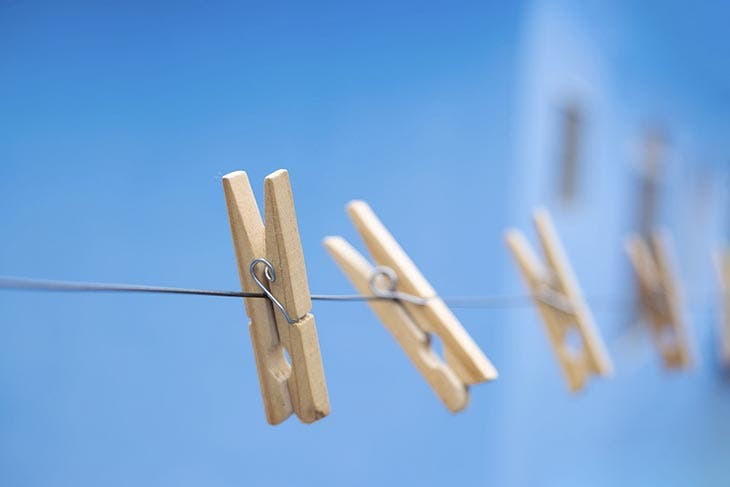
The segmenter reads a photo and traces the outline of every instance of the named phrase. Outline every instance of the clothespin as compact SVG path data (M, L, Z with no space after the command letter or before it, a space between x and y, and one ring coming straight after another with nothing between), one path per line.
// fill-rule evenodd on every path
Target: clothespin
M245 298L246 311L251 320L249 327L267 421L273 425L281 423L294 412L302 422L311 423L329 415L330 407L314 317L310 312L311 301L304 260L288 173L284 170L279 170L265 177L264 190L265 227L260 214L247 174L242 171L233 172L222 178L242 290L248 293L264 293L269 299ZM290 363L286 359L284 349L288 352Z
M666 367L682 369L691 366L691 357L689 340L683 315L679 285L673 270L673 262L670 256L668 238L664 234L654 231L649 239L634 235L629 236L626 242L626 248L637 278L641 313L644 319L649 325L656 344L660 352Z
M509 230L504 237L519 267L546 327L547 332L571 391L578 391L584 386L590 375L610 376L613 370L613 366L590 310L584 299L580 288L547 210L539 209L534 212L534 221L538 235L546 260L545 264L541 263L524 235L516 229ZM571 335L579 339L579 345L570 342Z
M730 368L730 248L717 254L717 267L720 281L721 295L720 326L721 346L720 351L723 367Z
M361 295L392 298L368 300L368 304L392 335L447 408L454 413L465 408L469 400L468 385L497 379L498 373L457 319L408 256L366 203L362 201L353 201L346 208L354 224L364 241L378 267L374 267L342 237L327 237L323 244ZM432 349L430 334L435 334L442 340L444 347L444 360Z

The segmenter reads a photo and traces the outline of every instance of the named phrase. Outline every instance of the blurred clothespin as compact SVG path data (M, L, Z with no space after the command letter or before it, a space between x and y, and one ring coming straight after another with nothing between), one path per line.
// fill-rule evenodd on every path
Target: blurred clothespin
M668 236L655 231L648 239L633 234L626 240L626 248L631 260L638 282L640 307L642 316L649 325L656 344L660 352L666 367L679 369L688 368L691 364L690 344L686 324L683 318L682 299L678 281L674 271L673 260L670 255Z
M720 323L720 328L721 346L720 350L723 367L730 368L730 248L723 252L719 252L717 256L717 265L720 282L721 296Z
M327 237L323 244L361 295L386 297L390 299L372 299L367 302L448 409L454 412L462 410L468 403L468 385L497 379L497 371L408 256L366 203L361 201L353 201L346 208L378 267L374 267L342 237ZM431 345L430 334L439 335L444 347L444 359L440 358Z
M266 416L270 424L280 424L294 412L304 423L311 423L329 415L330 407L314 316L310 313L311 301L304 260L288 173L284 170L279 170L264 178L265 226L260 214L247 174L242 171L230 173L222 178L241 285L244 292L263 293L270 299L245 298L245 306L251 322L249 327ZM290 363L285 359L284 348L288 352Z
M505 239L519 267L544 322L549 337L569 386L572 391L578 391L583 387L590 375L608 376L612 374L613 366L589 308L585 302L576 278L571 268L547 210L540 209L534 212L534 220L539 239L547 262L542 264L533 251L525 236L518 230L509 230L506 234ZM569 342L571 334L579 339L580 343L576 345Z

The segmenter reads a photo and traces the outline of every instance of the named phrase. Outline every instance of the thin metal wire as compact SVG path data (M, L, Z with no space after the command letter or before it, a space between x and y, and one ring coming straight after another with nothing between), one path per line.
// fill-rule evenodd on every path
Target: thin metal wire
M22 277L0 277L0 289L70 292L113 292L136 293L150 293L196 295L244 298L267 298L263 293L249 293L237 291L215 290L141 285L91 282L69 281L23 278Z
M533 304L533 297L527 294L521 295L501 295L479 296L464 296L444 297L440 298L451 308L471 309L495 309L514 308L531 307Z
M34 291L67 292L99 292L148 293L209 296L237 298L253 298L272 299L265 294L235 291L156 286L129 284L52 280L5 276L0 276L0 289ZM449 306L468 308L494 308L527 306L531 304L529 295L475 296L441 297ZM347 295L321 294L312 294L310 299L318 301L345 302L383 300L397 301L403 300L422 305L440 296L422 298L403 293L378 288L378 294L370 295L351 294ZM394 289L391 282L390 290Z
M90 292L99 293L110 292L191 295L236 298L270 299L275 302L268 294L236 291L111 283L38 279L7 276L0 276L0 289L13 290L63 292ZM452 308L475 309L499 309L531 307L535 298L528 294L472 296L458 296L446 297L442 296L420 297L396 291L397 281L391 280L387 289L380 288L376 282L381 275L391 279L391 274L381 269L378 273L374 273L370 283L374 295L345 294L341 295L329 294L312 294L311 299L317 301L343 302L384 301L404 301L423 306L433 299L441 299ZM551 292L540 292L536 299L565 312L570 311L560 293L553 291ZM590 302L598 301L596 305L603 308L621 308L628 304L617 300L592 297L586 299ZM289 317L284 315L290 323Z

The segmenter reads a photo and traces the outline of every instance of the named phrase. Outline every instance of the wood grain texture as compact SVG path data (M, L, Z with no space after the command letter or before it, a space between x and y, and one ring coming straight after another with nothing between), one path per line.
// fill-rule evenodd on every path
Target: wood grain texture
M590 310L584 300L578 283L548 213L544 210L538 208L533 216L546 263L542 263L531 247L525 236L517 230L509 230L505 235L505 240L532 295L570 390L577 391L582 389L591 375L608 376L613 373L613 366L602 338L596 326ZM565 305L559 307L551 305L546 298L546 292L553 294ZM580 338L580 343L577 349L568 342L568 334L573 334Z
M364 241L376 264L387 266L395 271L399 279L398 286L399 291L421 297L430 298L426 306L404 302L403 304L419 326L428 332L438 335L443 341L447 363L452 366L464 383L473 384L496 379L498 375L497 371L463 327L445 303L439 298L435 298L437 294L409 257L367 204L362 201L352 201L346 209Z
M665 367L672 369L686 369L692 365L691 346L682 305L682 298L669 246L668 237L656 230L648 241L637 235L630 235L626 241L626 248L639 283L639 299L642 315L649 325L653 337L662 357Z
M330 406L314 317L308 313L311 308L311 300L302 246L288 172L284 170L279 170L266 177L264 183L266 256L277 272L276 280L270 284L271 292L284 307L292 319L302 318L292 325L277 309L274 314L280 338L291 358L292 373L289 379L289 391L294 411L302 422L310 423L328 415L330 411Z
M290 392L297 391L296 395L291 393L294 403L294 410L301 421L305 423L312 423L329 415L331 409L315 321L313 314L308 314L290 326L287 346L292 362L292 374L289 380Z
M265 214L266 256L278 273L276 281L270 284L271 291L282 304L293 319L303 317L312 307L304 257L288 172L284 170L278 170L265 178L264 186Z
M428 383L447 408L454 413L466 408L469 399L467 387L452 369L438 355L431 346L429 335L420 328L401 304L391 301L369 300L367 303ZM367 296L372 295L369 283L374 267L342 237L329 237L324 240L324 245L339 266L350 280L359 294Z

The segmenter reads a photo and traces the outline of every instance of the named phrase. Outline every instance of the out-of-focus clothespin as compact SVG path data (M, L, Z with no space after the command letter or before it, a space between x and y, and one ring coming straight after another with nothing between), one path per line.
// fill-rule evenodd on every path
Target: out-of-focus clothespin
M542 208L534 212L534 220L537 232L546 260L544 265L533 251L525 236L520 231L513 229L508 231L505 236L506 242L512 253L525 280L545 325L549 337L570 389L576 391L582 389L590 375L608 376L612 374L613 366L601 336L583 296L575 276L547 211ZM579 338L580 344L572 344L569 340L570 333Z
M720 324L719 330L720 334L720 354L722 365L726 368L730 368L730 247L724 251L718 252L716 259L721 291Z
M324 242L326 248L360 294L374 297L367 302L448 409L454 412L462 410L469 403L468 385L497 379L497 371L421 273L412 261L366 203L361 201L353 201L346 208L378 267L374 267L342 237L327 237ZM431 346L430 334L435 334L442 340L444 348L444 361ZM384 296L389 299L377 299Z
M683 316L682 297L677 277L674 272L674 261L671 256L668 236L655 230L648 239L635 235L628 237L626 241L626 248L631 260L639 285L639 301L642 317L649 325L656 344L661 354L664 364L667 368L684 369L692 366L691 350L686 323Z
M264 185L265 227L260 214L247 174L242 171L230 173L222 178L242 290L248 293L264 293L269 299L245 298L246 311L252 322L249 327L267 421L274 425L282 422L294 412L302 422L311 423L329 415L330 407L314 317L310 312L311 300L302 248L288 173L283 169L266 176ZM285 359L284 348L289 353L290 363Z

